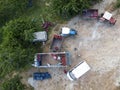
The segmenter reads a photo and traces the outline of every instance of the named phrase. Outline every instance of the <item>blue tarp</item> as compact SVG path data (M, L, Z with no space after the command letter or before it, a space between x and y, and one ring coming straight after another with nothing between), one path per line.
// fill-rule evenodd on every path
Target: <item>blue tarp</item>
M51 77L50 73L46 72L35 72L33 75L33 79L36 80L42 80L51 78Z

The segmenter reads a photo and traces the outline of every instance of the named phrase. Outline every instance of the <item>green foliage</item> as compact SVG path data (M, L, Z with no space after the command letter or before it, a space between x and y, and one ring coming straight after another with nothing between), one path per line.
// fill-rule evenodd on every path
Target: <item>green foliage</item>
M34 23L29 20L24 20L19 18L19 19L12 20L8 23L2 28L3 32L3 36L2 41L0 47L0 68L1 74L0 72L0 77L2 77L14 70L18 70L25 67L25 66L30 64L31 62L32 60L33 62L34 55L36 52L38 45L33 45L31 41L33 38L33 31L34 33L37 29L37 26L34 24L36 23ZM40 45L39 46L40 48Z
M20 46L20 47L24 47L28 46L31 42L30 41L33 37L33 32L35 32L36 28L34 27L37 27L33 24L35 23L33 23L29 20L17 19L13 20L12 20L3 27L3 45L6 46L10 46L11 48L14 47L14 48Z
M26 9L27 4L28 0L0 0L0 27L2 25L7 21L16 17L19 17L22 13L23 15L23 13Z
M52 5L53 9L55 12L56 13L59 15L63 16L64 17L73 16L79 13L84 9L89 8L92 6L93 2L97 2L101 0L92 1L94 0L52 0Z
M4 81L1 86L2 88L2 90L25 90L25 85L22 84L20 80L22 78L17 75L15 76L13 77L15 78L12 78L9 80Z
M120 8L120 0L117 0L115 7L116 8Z
M0 44L2 41L2 33L3 29L1 27L0 29Z

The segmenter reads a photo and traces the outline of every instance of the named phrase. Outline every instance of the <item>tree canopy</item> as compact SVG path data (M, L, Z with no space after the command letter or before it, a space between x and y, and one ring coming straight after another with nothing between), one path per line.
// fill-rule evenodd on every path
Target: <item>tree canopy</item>
M0 76L4 76L5 74L10 72L10 71L22 68L29 64L33 59L34 55L36 51L36 47L38 47L32 44L33 35L32 37L33 33L33 32L37 31L37 27L34 23L29 20L21 19L20 18L18 19L12 20L8 23L2 28L3 32L3 36L0 47L0 69L1 73Z
M68 17L66 16L73 16L80 13L83 9L89 8L93 5L92 4L97 2L101 0L94 0L96 1L92 0L51 0L52 4L52 8L55 12L56 13L59 15L64 17L64 16Z
M10 46L11 48L14 47L14 48L19 46L22 47L27 47L25 46L29 47L28 46L31 42L30 41L32 38L32 33L36 31L37 28L36 28L35 24L28 20L18 19L14 19L16 20L12 20L3 27L3 42L4 46L8 46L6 47ZM31 32L31 36L30 34Z
M26 9L27 4L28 0L0 0L0 27L2 24L3 26L5 22L16 17L19 17L21 13L22 15L23 13Z

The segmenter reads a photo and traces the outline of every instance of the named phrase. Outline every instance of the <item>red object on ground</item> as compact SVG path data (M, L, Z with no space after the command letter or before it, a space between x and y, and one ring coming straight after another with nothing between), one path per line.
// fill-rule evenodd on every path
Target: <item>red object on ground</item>
M98 9L86 9L82 11L82 13L83 17L92 18L97 18L98 16Z
M42 24L42 28L46 30L48 33L49 27L53 26L53 25L51 22L47 21L46 21Z
M67 74L67 72L64 68L64 73Z
M60 49L56 46L55 49L56 51Z
M37 56L37 60L40 61L40 58L41 60L39 53Z
M93 13L93 17L98 17L98 11L96 11Z
M60 39L62 39L62 36L57 37Z
M52 24L52 23L47 21L43 23L42 26L44 29L48 28L53 25Z
M58 35L54 35L54 38L58 39L62 39L62 36Z
M54 39L55 37L57 40L58 36L59 35L54 35Z
M66 60L65 56L62 56L61 61L62 65L66 66L64 65L66 65Z
M111 25L112 24L115 24L116 22L116 20L112 17L110 20Z

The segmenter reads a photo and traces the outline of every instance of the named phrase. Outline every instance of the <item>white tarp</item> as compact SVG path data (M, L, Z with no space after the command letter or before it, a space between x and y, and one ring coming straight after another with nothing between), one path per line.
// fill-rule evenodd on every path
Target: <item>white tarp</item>
M70 32L70 28L66 27L62 27L62 34L69 34Z
M107 11L106 11L103 16L103 18L108 19L106 20L110 20L112 16L112 14Z
M35 32L34 35L34 40L32 41L46 41L47 39L47 35L46 31L41 31L39 32Z

